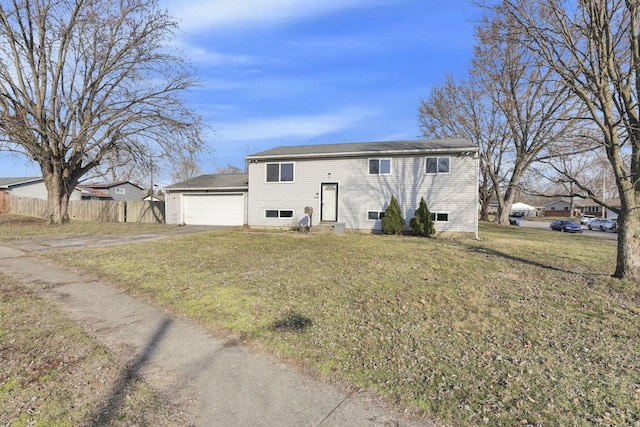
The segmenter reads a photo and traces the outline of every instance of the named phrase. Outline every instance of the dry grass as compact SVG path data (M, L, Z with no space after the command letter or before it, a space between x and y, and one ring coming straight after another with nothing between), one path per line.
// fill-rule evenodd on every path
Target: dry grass
M77 221L62 225L49 225L46 220L18 215L0 213L0 240L32 239L73 237L89 235L96 236L127 234L162 233L178 227L177 225L132 223L91 222Z
M135 377L127 378L127 367L113 358L104 348L59 314L49 305L21 285L0 275L0 365L0 426L72 426L76 425L93 426L103 425L122 426L161 426L188 425L192 422L187 416L152 392L140 379ZM127 381L125 387L119 387L124 377Z
M612 279L615 243L586 236L482 224L481 241L359 235L302 237L286 233L216 233L186 236L153 243L55 255L57 259L95 272L138 294L156 301L179 313L186 314L216 330L229 331L266 346L324 375L381 395L398 404L456 425L640 425L640 290L638 284Z

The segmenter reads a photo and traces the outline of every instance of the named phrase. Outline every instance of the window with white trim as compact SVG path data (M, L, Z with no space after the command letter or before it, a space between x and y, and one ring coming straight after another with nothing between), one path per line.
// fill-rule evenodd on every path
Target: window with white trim
M384 217L385 211L367 211L367 219L373 221L380 220Z
M273 219L282 218L293 218L293 210L265 210L265 218L275 218Z
M425 162L425 173L430 174L444 174L450 172L450 157L426 157Z
M266 163L266 182L294 182L294 163L290 162L286 163Z
M449 220L449 212L431 212L431 217L432 221L437 222L448 222Z
M369 175L391 175L391 159L369 159Z

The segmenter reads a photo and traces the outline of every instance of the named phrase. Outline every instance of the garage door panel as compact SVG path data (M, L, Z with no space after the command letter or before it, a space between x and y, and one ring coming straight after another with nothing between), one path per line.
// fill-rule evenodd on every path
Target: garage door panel
M212 225L241 226L244 222L244 196L241 194L222 195L218 194L209 194L205 195L186 195L184 198L184 223L188 225Z

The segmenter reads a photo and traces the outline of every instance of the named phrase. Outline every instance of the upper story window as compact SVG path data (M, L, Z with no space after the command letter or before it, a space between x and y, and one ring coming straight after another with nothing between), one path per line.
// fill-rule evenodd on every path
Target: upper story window
M391 174L391 159L369 159L369 175L386 175Z
M126 194L126 189L124 188L115 188L115 194Z
M294 163L266 163L266 182L294 182Z
M450 157L427 157L425 162L426 166L426 170L425 170L427 174L435 174L450 173Z

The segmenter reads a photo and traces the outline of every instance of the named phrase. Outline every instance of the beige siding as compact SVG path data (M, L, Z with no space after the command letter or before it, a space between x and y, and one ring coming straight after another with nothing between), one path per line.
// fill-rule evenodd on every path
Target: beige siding
M248 225L253 226L288 226L294 223L292 219L265 218L265 209L294 210L294 218L298 220L303 217L305 206L313 207L313 226L320 222L320 202L321 183L338 183L339 199L338 222L345 223L346 228L363 230L380 229L380 221L368 221L367 211L386 209L392 195L396 197L408 223L413 216L421 197L424 197L431 212L448 212L450 221L436 224L436 230L443 232L475 232L477 225L477 159L470 156L459 156L453 153L450 157L450 172L446 174L430 175L425 173L425 157L392 157L391 175L368 175L369 158L358 158L295 160L294 182L266 183L265 161L249 163L249 188ZM389 158L382 156L370 158ZM448 156L439 153L439 157Z

